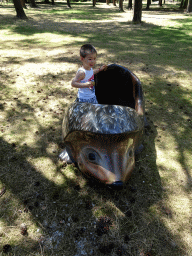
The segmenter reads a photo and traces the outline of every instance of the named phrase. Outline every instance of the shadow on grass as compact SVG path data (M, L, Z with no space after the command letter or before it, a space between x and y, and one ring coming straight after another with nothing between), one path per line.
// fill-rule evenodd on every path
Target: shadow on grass
M77 193L74 189L72 193L68 192L65 186L70 186L71 182L75 186L75 182L65 176L65 184L58 186L52 181L43 176L39 170L30 164L26 159L26 151L36 157L32 149L30 149L26 146L20 149L19 154L17 151L17 147L13 144L9 144L1 139L0 142L2 150L1 151L1 170L0 177L7 190L4 196L5 198L1 198L1 224L8 229L15 226L18 234L18 240L14 241L15 237L9 237L11 244L13 253L21 255L26 255L30 254L30 251L41 253L41 240L47 242L48 252L51 252L53 245L58 245L58 241L62 240L63 245L70 242L72 234L64 238L64 234L60 231L62 230L66 232L66 222L71 215L69 210L74 207L75 198L77 197ZM28 222L28 237L22 236L20 232L20 226L17 224L22 217L24 222ZM41 230L41 234L47 236L44 239L36 232L39 227ZM54 239L48 239L55 234ZM36 229L32 226L35 224ZM58 234L54 233L58 230ZM44 157L44 152L41 153Z
M18 234L17 241L11 241L11 236L9 239L12 250L16 255L29 255L31 250L35 253L48 253L45 255L55 255L61 251L67 255L75 255L75 247L80 254L79 243L85 246L84 251L89 254L92 250L92 255L100 255L104 244L112 248L111 252L117 251L120 247L125 253L131 253L136 256L143 251L159 252L160 249L163 255L183 255L179 248L179 241L168 232L162 222L154 216L150 207L162 200L162 190L161 183L156 164L156 157L154 140L157 134L155 128L151 122L150 134L145 143L146 149L137 160L136 165L136 169L127 185L120 191L109 190L105 187L96 183L90 183L86 184L86 181L79 172L72 170L77 177L71 178L64 173L68 170L57 163L50 178L46 178L46 171L43 173L39 168L32 165L26 158L38 158L43 162L45 157L53 159L53 156L47 155L44 150L43 140L37 142L42 148L38 150L30 148L26 145L19 148L14 143L10 144L1 138L0 140L1 154L1 165L0 180L6 186L7 191L1 199L1 222L3 227L16 227ZM109 216L114 226L111 233L109 232L103 233L109 238L106 244L102 234L98 234L98 230L95 228L96 218L102 216ZM22 220L27 223L28 229L28 236L22 236L18 224ZM60 174L63 178L63 182L59 185L54 182L53 176ZM153 162L148 162L146 154L153 154ZM164 213L166 218L171 218L170 214ZM41 230L39 235L37 230ZM146 241L142 245L141 241ZM84 185L81 184L83 179Z
M163 131L167 130L175 143L175 148L171 148L178 155L177 160L179 164L177 168L181 167L184 174L185 174L186 178L185 182L183 186L183 190L187 189L192 190L192 179L191 175L189 171L190 167L190 164L186 156L186 152L191 155L192 151L191 142L187 139L190 137L192 124L191 113L192 106L190 98L188 89L183 89L177 81L170 83L165 79L159 79L154 82L155 86L152 92L149 85L147 92L147 94L151 101L151 115L155 116L157 112L160 113L158 119L158 125L161 132L162 137L163 135ZM162 148L167 148L166 141L161 144ZM171 156L170 159L171 162Z
M180 5L178 4L173 5L175 4L171 5L164 5L161 7L160 7L156 5L152 5L148 8L150 9L146 9L146 7L148 6L144 5L144 11L150 12L158 15L158 13L162 15L163 14L178 13L179 13L183 14L184 10L180 8Z
M8 190L1 198L1 222L3 227L11 228L14 226L19 229L18 223L27 222L29 227L28 232L28 237L24 237L17 231L18 240L4 239L6 235L2 235L4 240L11 244L13 252L17 255L30 255L30 251L50 255L64 253L68 256L85 254L100 255L104 251L110 251L115 254L119 248L126 254L138 255L148 251L156 255L185 255L181 237L172 234L165 225L162 219L167 220L176 218L164 200L164 193L159 173L160 166L157 167L155 143L157 139L161 141L163 136L163 129L171 135L177 147L178 161L186 175L185 189L191 190L191 177L185 151L191 152L189 139L191 132L191 112L192 106L188 97L189 91L178 82L169 83L169 76L173 76L167 72L167 67L178 69L181 64L182 55L185 55L185 60L190 59L190 36L180 28L173 28L167 29L156 26L151 27L145 24L139 28L118 22L119 30L111 29L114 23L100 31L99 35L94 33L102 23L93 25L85 24L85 29L82 37L89 42L93 42L110 54L114 48L118 49L114 54L118 62L126 56L137 64L143 63L141 71L151 77L151 81L145 81L146 98L150 101L146 103L151 129L147 131L144 143L146 148L137 159L136 168L128 184L120 191L110 191L100 185L90 184L74 167L64 166L57 161L57 151L61 150L60 138L62 117L47 109L46 100L39 96L39 103L34 106L30 103L24 103L16 98L17 108L29 110L27 114L16 111L20 125L15 133L20 135L20 139L15 143L0 138L1 155L0 180ZM26 115L33 119L37 125L36 140L33 147L23 144L22 127L29 130L30 126ZM103 235L98 235L96 222L100 216L109 216L113 224L110 228L110 231ZM44 129L33 112L37 105L55 119ZM17 25L12 31L25 36L48 32L49 30L40 31L35 29L21 28ZM57 54L50 60L54 63L66 62L74 63L75 58ZM51 92L58 102L63 97L70 97L70 93L53 88ZM0 111L7 111L7 118L10 125L14 125L15 119L9 118L12 114L1 105ZM184 72L190 72L189 61L181 65ZM18 59L21 65L32 61L37 62L38 58L24 60ZM36 79L46 82L50 78L51 73L46 76L40 76ZM24 43L36 45L39 41L31 39ZM54 144L56 148L56 153L48 150L50 144ZM162 133L157 135L157 125L162 129ZM162 140L161 146L164 150L167 144ZM68 27L76 28L75 24L67 23ZM123 25L127 26L127 31L121 31ZM71 49L78 42L68 44ZM8 57L6 65L14 59ZM49 33L65 35L66 32ZM181 22L183 28L187 29L186 24ZM18 48L22 40L15 43ZM10 90L5 83L3 89ZM58 22L52 22L57 28ZM86 30L87 26L92 32ZM75 33L71 33L75 38Z
M17 240L10 243L13 253L21 255L28 255L31 251L48 255L55 255L62 252L66 255L73 255L84 253L95 255L103 255L103 251L114 253L121 250L125 254L138 255L143 252L157 253L161 251L161 255L184 255L181 241L170 233L154 212L153 206L156 205L164 218L172 218L172 214L163 201L162 186L156 163L155 140L158 132L149 117L150 127L147 131L144 143L145 149L136 160L136 167L128 184L120 191L114 191L96 183L88 182L76 169L64 166L57 162L57 154L45 151L49 142L54 141L61 149L60 139L52 134L60 134L60 125L54 122L55 128L39 129L39 134L46 133L47 142L43 136L37 137L34 149L25 144L18 146L14 143L9 143L1 138L0 142L1 152L1 166L0 179L7 189L6 194L1 199L1 221L5 227L16 227L18 234ZM97 219L101 216L108 216L113 224L109 231L98 232ZM18 224L21 220L28 223L28 236L22 236ZM52 170L49 167L49 158L53 164ZM55 177L60 176L60 185ZM33 159L40 160L32 165ZM30 104L28 107L32 110Z

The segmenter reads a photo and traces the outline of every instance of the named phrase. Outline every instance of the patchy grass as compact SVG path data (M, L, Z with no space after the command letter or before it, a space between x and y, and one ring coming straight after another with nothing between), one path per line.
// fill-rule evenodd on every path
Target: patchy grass
M41 5L39 9L26 9L29 21L21 21L14 18L15 12L11 4L1 7L0 25L1 59L0 72L0 157L1 161L0 172L0 255L106 255L183 255L192 255L191 239L191 198L192 180L191 176L192 158L191 133L192 122L191 73L192 69L191 26L192 17L176 11L167 12L168 5L160 9L154 4L151 11L143 11L143 23L138 26L131 24L132 12L126 10L123 14L111 5L99 4L93 9L90 4L73 4L73 9L67 9L65 5L59 4L55 6ZM75 99L77 91L70 86L70 82L80 64L79 57L79 49L82 44L88 42L93 43L98 51L97 66L114 62L129 68L140 78L144 88L146 100L146 115L151 127L146 132L144 140L145 149L137 159L135 170L131 178L121 191L112 191L88 180L73 166L65 166L57 160L57 156L62 151L61 130L62 119L67 106Z

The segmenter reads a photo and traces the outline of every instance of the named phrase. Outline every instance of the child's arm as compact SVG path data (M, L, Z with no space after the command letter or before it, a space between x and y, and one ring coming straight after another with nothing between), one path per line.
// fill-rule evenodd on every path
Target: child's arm
M73 86L71 87L82 88L88 88L94 85L91 83L93 82L89 81L85 83L81 83L81 79L82 81L85 77L85 73L84 72L80 70L81 71L78 71L74 79L72 79L71 85Z
M107 68L106 64L105 66L104 64L103 66L97 69L95 69L93 70L94 74L94 75L100 72L101 71L108 69Z

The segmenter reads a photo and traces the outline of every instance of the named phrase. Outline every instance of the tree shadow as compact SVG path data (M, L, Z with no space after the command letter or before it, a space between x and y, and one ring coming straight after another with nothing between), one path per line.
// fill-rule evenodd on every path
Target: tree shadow
M183 243L180 236L174 235L167 228L164 220L176 220L174 214L164 200L166 196L159 173L160 167L156 162L156 151L155 144L157 140L161 141L164 132L159 133L160 128L170 134L177 145L178 161L186 175L186 181L183 189L191 192L191 176L187 159L185 153L186 148L191 153L189 138L191 126L191 103L187 96L189 92L175 81L170 83L168 78L162 75L169 76L166 65L178 69L181 63L177 61L177 57L182 59L183 52L187 51L190 57L190 36L179 28L170 28L169 30L156 26L151 27L144 24L144 28L129 27L129 33L120 33L123 23L119 23L118 40L114 40L115 29L110 29L117 23L112 23L108 28L104 27L100 36L94 34L98 28L103 26L102 22L92 25L83 36L85 41L93 41L108 53L116 46L119 50L115 57L120 62L125 53L134 54L126 58L133 59L137 65L142 61L143 65L141 72L152 79L144 85L146 93L146 98L151 100L146 103L151 129L146 132L145 143L145 149L137 159L136 168L131 178L122 191L113 191L99 185L89 185L78 170L73 167L65 166L57 162L57 151L61 150L60 142L62 115L63 110L58 110L61 106L65 109L66 105L60 103L57 109L53 110L47 109L45 97L36 91L39 96L39 107L48 112L54 119L50 125L44 127L34 113L35 107L29 102L16 99L16 103L20 110L26 109L37 125L37 132L33 147L25 144L22 127L31 129L25 114L16 110L17 120L21 123L16 132L21 137L15 142L0 138L1 155L0 179L7 189L6 193L1 198L1 205L5 208L1 217L2 224L8 227L13 226L18 227L18 223L28 221L31 227L28 231L28 237L23 237L18 230L18 240L11 243L15 255L26 255L31 250L38 253L44 252L51 255L64 253L71 256L71 247L80 255L84 253L98 255L111 248L111 253L117 253L118 247L126 254L138 255L144 251L149 251L156 255L185 255ZM97 230L97 218L104 215L110 217L113 223L108 232L103 235L99 236ZM57 88L50 91L58 101L63 97L70 98L70 93ZM54 56L52 61L56 63L62 61L73 63L74 59L63 55L62 58L59 54ZM21 31L18 25L11 30L26 35L32 35L40 31L25 29ZM11 117L12 112L6 110L4 105L0 105L0 111L7 111L7 118L10 125L14 125L16 120ZM37 79L46 82L52 74L45 76L38 76ZM190 71L189 64L185 62L183 68L186 72ZM166 55L168 62L164 63L159 55ZM50 144L55 144L56 149L47 150ZM33 60L27 59L23 62L19 60L22 65ZM161 147L165 149L167 144L162 140ZM34 230L41 229L41 234L37 235ZM140 34L139 29L145 32L145 38ZM31 39L30 43L34 45L39 42ZM172 47L179 42L179 53L177 48ZM75 27L75 24L67 23L68 27ZM77 42L68 44L71 49ZM56 27L59 24L53 21ZM182 127L181 132L177 127ZM2 85L5 90L6 84ZM59 33L65 35L61 30ZM71 35L75 36L72 30ZM182 141L185 140L185 147ZM56 114L60 111L60 115ZM107 247L103 246L107 243Z
M158 13L160 14L164 13L162 14L179 13L183 14L184 10L182 9L180 9L180 5L178 4L174 4L176 5L169 6L165 5L164 7L164 5L161 7L156 6L152 5L150 5L149 9L146 9L145 7L144 11L149 12L155 12L153 13L158 15Z
M67 255L71 255L71 245L66 249L68 243L72 244L78 253L82 252L78 245L86 246L83 251L88 254L92 251L98 255L102 254L103 243L107 247L112 248L111 252L115 252L121 248L125 253L133 253L133 255L137 255L143 251L158 252L160 249L163 255L182 255L183 251L180 247L180 243L179 239L171 235L166 228L161 220L156 217L151 209L153 205L161 205L162 195L162 186L156 163L155 139L157 135L156 129L151 121L150 128L146 132L146 138L144 142L145 149L136 160L136 167L129 181L121 191L114 191L98 183L94 183L84 178L80 172L76 169L74 173L76 177L71 178L67 174L69 167L64 167L61 163L57 163L56 158L45 153L44 148L35 154L35 149L30 148L26 145L22 147L7 142L1 138L0 140L1 152L1 168L0 177L1 181L5 186L9 195L2 199L1 205L3 206L1 220L4 226L16 226L19 232L18 220L22 218L28 225L28 236L20 236L16 245L11 243L12 251L16 254L24 255L30 251L42 253L42 251L48 255L54 255L62 251ZM55 160L53 176L61 175L62 180L59 186L53 178L48 178L39 166L35 166L27 159L30 155L33 159L38 157L43 160L43 156ZM103 232L100 226L101 233L98 232L98 221L96 217L100 215L110 217L114 227L111 231ZM35 223L36 231L41 229L41 235L32 235L31 232L36 232L29 226ZM166 218L171 218L171 213L163 212ZM148 161L148 155L153 155L153 161ZM36 142L43 148L42 140ZM161 212L163 208L159 206ZM116 232L116 237L112 234ZM105 242L106 237L109 242ZM144 242L141 246L141 241L146 241ZM31 224L29 220L30 215Z
M158 134L155 126L152 121L148 119L150 126L145 131L144 146L144 150L136 159L136 166L129 181L124 185L123 189L119 190L112 189L97 182L90 178L88 179L89 191L93 198L97 195L98 199L102 201L102 205L98 212L101 212L103 216L107 216L110 217L113 224L118 226L118 230L115 238L109 235L108 242L103 241L103 237L98 237L98 248L102 248L103 243L110 251L111 243L113 243L116 250L122 250L122 255L139 255L143 253L143 255L183 255L184 253L182 242L179 237L173 235L164 224L160 217L170 219L172 218L172 213L171 209L167 207L164 199L164 190L156 163L156 157L155 140L157 140ZM159 213L159 217L154 213L155 209L158 209ZM148 159L149 157L153 159L152 161Z
M56 115L54 126L43 127L34 113L35 109L28 103L24 103L18 98L14 98L18 106L22 109L26 108L36 121L38 129L36 137L35 147L30 147L21 141L16 143L11 142L9 143L1 138L0 142L1 146L1 181L10 193L10 196L1 202L6 208L3 212L2 220L5 226L17 226L18 220L23 213L22 219L26 220L29 213L37 228L42 230L42 235L32 239L28 231L29 237L24 239L22 234L19 242L20 246L12 244L13 252L25 255L26 251L30 248L34 251L40 252L42 249L54 253L61 250L66 250L66 255L72 255L65 248L71 238L74 240L74 248L78 250L78 243L87 244L86 253L90 252L90 247L95 247L98 256L102 250L104 242L103 235L100 236L94 227L98 221L96 217L103 216L110 216L115 229L108 233L108 241L112 241L106 245L112 248L113 252L121 248L136 255L142 250L147 251L149 250L155 253L161 251L163 255L183 255L183 246L179 237L175 237L167 229L160 218L155 215L153 207L157 207L161 215L168 219L173 217L171 210L167 208L163 198L162 186L156 162L156 156L155 141L158 135L153 120L150 120L150 110L157 111L160 105L163 110L169 102L169 93L163 101L165 105L164 107L159 97L159 104L151 106L151 102L148 103L148 110L150 127L146 132L144 143L145 149L136 160L136 167L127 185L120 191L109 190L99 184L86 184L87 179L84 179L80 172L73 168L70 170L75 174L71 177L65 174L68 172L68 168L57 162L57 153L47 151L48 145L53 142L57 144L58 150L61 150L60 138L61 118ZM39 165L36 163L32 164L31 159L39 159L43 162L43 158L50 159L53 164L52 177L47 177L46 172L40 167L47 168L47 164L43 163ZM56 88L54 97L62 98L65 94L61 93ZM180 155L181 157L180 161L185 166L185 160L183 152L181 147ZM54 180L57 175L61 176L62 182L58 185ZM17 201L17 205L11 202L11 194ZM17 114L21 120L26 116L18 112ZM147 94L151 94L148 98L153 98L153 93L147 90ZM60 240L66 232L69 237ZM12 126L15 120L10 118L9 122ZM117 233L118 238L114 239L113 232ZM166 89L170 92L170 86L166 84ZM189 172L186 171L189 179L191 178ZM157 88L159 95L162 89ZM184 107L183 103L177 107ZM46 104L41 107L46 109ZM22 129L17 132L22 134ZM145 241L141 246L140 241ZM23 121L27 126L27 120ZM40 136L45 133L47 136ZM172 84L171 87L177 87Z
M9 237L10 245L14 254L25 255L30 254L30 251L42 253L42 251L53 256L57 252L66 247L68 243L74 243L73 238L83 218L80 220L82 214L78 213L78 218L75 213L79 212L82 205L78 203L78 200L85 200L85 196L83 195L79 197L78 195L80 188L77 179L72 179L66 176L64 172L62 172L64 182L59 185L55 183L52 179L47 178L39 169L33 165L26 159L29 154L33 157L36 157L32 149L27 146L18 149L17 145L13 143L11 144L0 138L1 154L1 166L0 179L6 188L6 192L1 199L1 223L3 228L5 225L7 231L11 228L15 227L18 237L17 241L14 241L15 238ZM27 225L28 231L25 236L21 234L20 230L21 218ZM61 167L55 168L55 176L61 168ZM65 249L66 255L70 255L70 249ZM37 157L45 156L43 151L42 155ZM71 226L74 221L75 227ZM75 222L79 222L76 227ZM52 255L52 250L54 251Z

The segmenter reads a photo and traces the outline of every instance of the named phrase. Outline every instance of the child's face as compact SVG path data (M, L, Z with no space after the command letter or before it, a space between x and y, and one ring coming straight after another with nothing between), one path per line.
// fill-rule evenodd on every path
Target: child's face
M95 66L96 62L97 54L95 53L89 53L91 54L87 54L87 56L85 58L81 57L81 60L83 64L83 67L87 70L89 70Z

